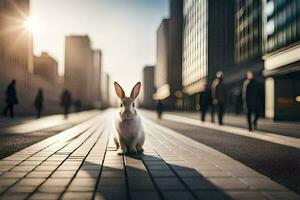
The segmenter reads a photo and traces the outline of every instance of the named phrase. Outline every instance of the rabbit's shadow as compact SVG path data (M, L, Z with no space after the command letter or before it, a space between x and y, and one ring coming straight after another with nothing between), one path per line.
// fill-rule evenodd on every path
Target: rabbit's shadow
M205 199L210 200L217 199L228 200L233 199L225 193L194 169L167 163L163 159L143 153L138 154L127 154L120 156L115 156L106 164L106 157L102 166L88 161L85 161L84 165L91 166L86 168L88 173L97 181L93 199L117 199L121 200L138 199L149 199L153 200L160 199ZM99 168L101 169L99 175L94 177L96 169L99 173Z

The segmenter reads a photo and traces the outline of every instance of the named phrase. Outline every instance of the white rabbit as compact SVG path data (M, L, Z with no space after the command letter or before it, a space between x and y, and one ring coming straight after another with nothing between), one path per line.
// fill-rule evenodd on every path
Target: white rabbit
M139 82L134 86L131 92L130 97L126 97L124 91L120 85L116 82L114 82L115 91L117 95L121 100L120 107L116 115L115 122L116 129L118 134L118 138L114 138L118 151L119 155L127 153L127 152L132 153L143 152L143 145L145 140L145 136L140 116L137 113L134 107L134 101L139 94L140 93L141 83Z

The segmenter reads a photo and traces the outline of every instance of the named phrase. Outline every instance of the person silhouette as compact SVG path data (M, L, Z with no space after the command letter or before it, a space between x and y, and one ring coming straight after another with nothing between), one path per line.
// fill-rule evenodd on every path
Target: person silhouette
M205 121L205 117L208 109L212 104L212 100L211 93L210 89L206 83L204 87L204 90L200 92L199 99L200 110L201 116L201 121Z
M162 102L162 100L158 100L157 107L156 108L158 119L161 120L163 111L164 110L164 106Z
M7 104L3 111L3 115L6 116L7 116L8 110L10 114L10 118L14 118L14 105L16 105L20 102L18 102L17 94L15 86L16 84L16 80L12 80L12 81L8 86L5 93L6 97L6 104Z
M61 96L61 106L63 107L64 111L64 115L65 119L68 118L69 110L72 104L72 97L70 91L66 90L64 90Z
M247 117L248 127L249 131L253 131L253 129L257 129L257 122L259 118L259 116L262 110L263 104L263 93L261 89L261 86L258 81L255 80L254 75L252 71L248 71L246 75L247 79L244 81L243 86L243 99L244 107L247 112ZM252 117L254 114L254 119L252 122Z
M41 89L39 89L34 102L34 105L37 111L37 118L40 118L41 117L41 113L43 108L43 103L44 99L43 94L43 90Z
M211 85L212 100L213 106L213 107L217 107L218 111L218 121L219 125L223 125L223 118L225 110L226 96L226 88L223 79L223 73L222 71L218 71L216 74L216 78L213 81ZM212 111L212 116L213 114L214 116L214 111ZM212 110L214 110L213 108ZM213 116L212 117L213 120Z

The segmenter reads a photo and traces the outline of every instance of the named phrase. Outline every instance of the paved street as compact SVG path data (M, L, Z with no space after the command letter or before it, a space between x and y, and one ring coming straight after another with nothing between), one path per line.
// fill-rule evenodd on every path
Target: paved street
M112 138L113 130L113 109L98 114L92 118L36 143L5 158L0 161L0 199L114 199L205 199L209 200L230 199L242 200L246 199L257 200L264 199L289 200L300 199L298 195L285 186L279 184L272 180L262 172L249 166L247 162L241 159L244 155L235 157L231 155L225 150L235 152L233 142L240 146L237 155L243 154L250 140L259 144L253 147L258 149L262 142L270 150L274 150L272 145L278 144L234 134L217 134L213 135L216 130L194 126L190 124L166 120L157 123L154 112L142 112L146 135L145 154L117 156ZM296 161L297 149L295 153L291 151L291 156ZM206 140L201 137L191 137L199 134L206 135ZM249 160L254 159L248 150ZM219 142L212 143L215 139L219 137ZM262 160L257 160L258 166ZM224 144L217 147L222 141ZM286 148L293 149L287 146L283 146Z
M63 130L71 128L71 127L96 115L100 113L97 111L86 111L79 114L70 114L68 119L64 119L64 115L55 115L43 117L38 119L31 117L20 117L12 120L8 118L0 118L0 158L3 158L12 154L13 153L39 141L63 131Z

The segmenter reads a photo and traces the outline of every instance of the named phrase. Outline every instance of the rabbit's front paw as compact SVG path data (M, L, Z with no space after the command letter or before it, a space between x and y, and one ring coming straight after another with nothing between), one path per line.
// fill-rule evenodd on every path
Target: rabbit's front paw
M136 148L138 153L140 153L144 151L143 147L139 146L136 147L138 148Z
M122 148L123 147L119 148L119 150L117 152L118 155L123 155L127 153L127 148L124 147Z
M136 147L130 147L129 150L130 153L137 153L137 151Z

